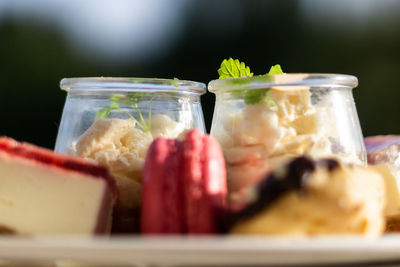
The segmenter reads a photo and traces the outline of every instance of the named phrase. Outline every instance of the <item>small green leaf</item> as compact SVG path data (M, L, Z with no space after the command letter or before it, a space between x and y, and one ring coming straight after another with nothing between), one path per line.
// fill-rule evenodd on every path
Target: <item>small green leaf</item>
M271 89L266 89L266 92L263 98L262 97L262 102L266 104L268 106L273 109L275 109L277 106L275 102L272 98L270 94L271 93Z
M108 107L112 110L119 109L120 108L118 104L114 102L111 102L110 106Z
M140 102L145 100L146 99L150 96L150 93L142 92L131 92L133 93L128 93L128 95L123 101L119 101L127 105L131 106L136 105Z
M230 59L225 59L223 60L219 69L218 68L219 79L222 79L236 77L249 77L253 76L253 73L251 72L249 67L244 64L246 63L241 62L237 59L228 58Z
M266 74L269 75L284 74L282 70L280 65L278 64L275 65L271 67L269 72Z
M179 81L178 83L179 79L175 77L174 77L172 82L171 80L171 84L175 87L179 87Z
M119 100L123 97L116 95L112 95L109 99L112 101L121 101Z
M96 114L95 116L95 120L102 118L107 118L112 110L118 109L120 108L118 104L114 102L111 102L110 106L104 108L99 110Z
M247 90L247 91L244 95L244 100L246 104L256 104L260 102L266 95L268 89L250 89L252 90Z

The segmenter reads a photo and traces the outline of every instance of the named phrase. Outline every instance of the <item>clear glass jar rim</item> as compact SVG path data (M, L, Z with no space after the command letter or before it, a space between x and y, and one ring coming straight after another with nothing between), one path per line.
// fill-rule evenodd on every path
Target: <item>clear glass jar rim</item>
M83 90L88 91L140 91L163 92L176 92L198 94L200 95L206 93L206 85L203 83L185 80L166 79L154 78L145 78L113 77L81 77L79 78L63 78L60 82L60 88L66 91L79 91Z
M296 87L300 88L303 87L339 87L354 88L358 85L358 81L357 77L351 75L337 74L302 73L289 73L291 74L269 75L261 75L250 77L233 78L213 80L208 85L208 90L211 92L216 92L222 90L251 89L265 88L282 87L287 87L296 91Z

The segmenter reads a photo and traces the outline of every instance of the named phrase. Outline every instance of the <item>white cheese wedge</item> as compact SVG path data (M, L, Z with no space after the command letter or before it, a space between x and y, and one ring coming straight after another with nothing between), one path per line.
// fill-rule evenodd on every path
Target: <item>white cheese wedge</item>
M30 159L15 156L0 152L0 225L13 229L18 233L39 235L52 234L72 234L87 235L97 233L104 233L109 232L114 198L106 180L100 177L96 177L77 171L73 171Z

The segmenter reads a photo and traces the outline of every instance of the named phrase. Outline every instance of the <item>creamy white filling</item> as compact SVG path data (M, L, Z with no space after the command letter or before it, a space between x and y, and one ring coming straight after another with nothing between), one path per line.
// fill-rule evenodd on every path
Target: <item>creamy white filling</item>
M242 178L248 180L250 172L253 176L250 180L255 181L262 178L266 172L271 170L275 167L286 162L287 158L304 155L316 158L331 157L335 155L345 162L361 163L360 159L350 151L343 151L345 149L337 138L337 131L333 124L335 115L328 107L333 103L327 103L322 100L317 104L311 102L311 93L308 87L290 91L279 88L272 88L269 94L274 105L269 105L263 102L244 106L241 112L225 115L221 128L217 127L213 133L220 142L227 162L229 184L231 189L235 189L247 183L240 182L240 186L234 185Z
M0 153L0 224L10 227L20 233L39 234L93 234L98 223L98 219L107 185L105 180L69 171L63 171L58 168L26 160L8 156Z

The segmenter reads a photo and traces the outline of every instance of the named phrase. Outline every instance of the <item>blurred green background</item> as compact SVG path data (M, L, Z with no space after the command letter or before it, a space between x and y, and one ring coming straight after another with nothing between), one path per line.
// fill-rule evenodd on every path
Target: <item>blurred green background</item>
M229 57L238 58L248 64L256 74L266 73L271 65L279 63L285 72L305 72L340 73L356 75L359 79L359 87L353 91L364 136L400 133L400 124L397 119L400 114L400 106L397 101L400 96L400 0L339 0L331 1L309 0L266 1L238 0L117 0L110 1L80 0L53 1L49 0L0 0L0 135L6 135L53 149L66 94L59 89L59 81L64 77L91 76L115 76L177 78L205 82L217 78L217 70L222 59ZM215 97L209 93L201 99L208 129L210 128Z

